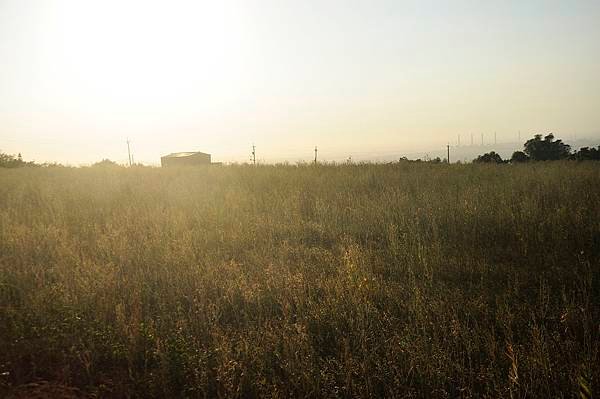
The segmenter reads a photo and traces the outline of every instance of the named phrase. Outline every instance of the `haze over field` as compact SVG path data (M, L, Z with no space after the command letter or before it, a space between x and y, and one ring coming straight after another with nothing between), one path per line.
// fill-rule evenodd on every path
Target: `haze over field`
M127 158L125 139L131 138L137 162L156 163L162 153L196 150L213 153L216 161L247 161L251 143L257 143L260 161L311 159L314 146L319 145L321 159L343 159L352 154L386 155L386 151L411 152L442 148L462 133L464 142L485 132L489 141L496 130L499 142L515 141L520 129L523 139L533 133L555 132L559 137L599 137L600 106L600 2L596 1L426 1L168 1L33 1L1 0L0 5L0 150L10 153L22 152L27 159L75 164L93 162L106 157L123 163Z
M600 376L600 68L600 0L471 1L347 0L0 0L0 398L515 398L598 397Z

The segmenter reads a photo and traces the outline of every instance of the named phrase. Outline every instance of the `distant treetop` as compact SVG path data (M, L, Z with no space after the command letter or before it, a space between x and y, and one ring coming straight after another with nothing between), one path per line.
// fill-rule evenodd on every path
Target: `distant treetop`
M524 143L524 151L516 151L511 155L510 163L521 163L529 161L572 160L582 161L587 160L600 160L600 146L597 148L582 147L579 151L571 152L571 147L560 139L555 139L554 135L551 133L545 136L538 134ZM493 151L479 156L472 162L479 163L500 163L504 162L499 155Z
M0 167L9 168L15 168L27 166L39 166L32 161L28 162L23 161L21 153L16 156L0 152Z
M120 166L115 162L109 159L102 159L102 160L93 164L92 163L92 167L116 167Z
M582 147L577 153L572 154L572 159L580 161L591 160L599 161L600 159L600 146L597 148Z
M478 156L477 158L472 161L475 163L502 163L506 162L501 158L501 156L494 151Z
M529 161L529 157L522 151L516 151L512 154L510 162L513 163L521 163Z
M542 139L542 134L537 134L531 139L525 142L524 147L524 152L529 156L531 160L538 161L568 159L571 154L571 147L567 144L563 143L560 139L554 141L554 135L550 133Z

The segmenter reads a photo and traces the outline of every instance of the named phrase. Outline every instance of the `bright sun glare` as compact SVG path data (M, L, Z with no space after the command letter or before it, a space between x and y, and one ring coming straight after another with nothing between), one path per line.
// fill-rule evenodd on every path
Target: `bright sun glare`
M153 106L162 107L175 101L179 104L192 102L213 101L241 84L238 71L243 67L244 55L242 20L239 7L234 7L228 2L215 1L155 2L142 1L122 2L113 0L98 2L62 2L60 7L53 7L54 18L47 20L48 25L43 26L45 40L41 45L44 56L45 67L53 71L57 91L69 93L77 99L85 99L83 106L107 108L116 107L128 107L146 109Z
M0 0L0 133L3 149L39 160L86 164L104 156L122 162L126 157L124 142L131 138L138 160L155 165L162 153L194 149L210 152L224 161L246 162L252 143L258 145L261 161L310 160L316 144L323 159L346 160L350 154L366 160L443 151L447 143L484 135L488 143L495 131L499 142L521 145L518 133L554 132L560 136L597 135L598 117L598 23L599 8L590 1L532 5L519 2L378 1L368 2L269 0ZM80 151L85 146L95 147L95 151Z

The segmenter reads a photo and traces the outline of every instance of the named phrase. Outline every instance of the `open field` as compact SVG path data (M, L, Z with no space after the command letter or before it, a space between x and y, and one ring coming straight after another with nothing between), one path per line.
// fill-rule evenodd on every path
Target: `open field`
M383 165L212 167L183 170L140 168L25 168L0 171L0 396L24 394L29 389L72 389L70 393L103 397L250 397L255 396L294 397L574 397L587 386L600 394L600 167L597 163L556 162L525 165L437 165L409 162Z

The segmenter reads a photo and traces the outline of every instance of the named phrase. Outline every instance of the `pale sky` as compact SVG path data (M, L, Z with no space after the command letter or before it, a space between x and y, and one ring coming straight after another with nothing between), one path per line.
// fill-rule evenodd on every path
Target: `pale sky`
M161 155L181 151L209 151L215 161L248 161L252 142L257 146L258 158L264 162L310 160L317 144L321 159L344 159L351 155L440 149L457 138L498 132L498 141L515 141L519 130L523 138L534 133L554 132L563 137L600 137L600 0L481 1L223 0L206 1L48 0L0 0L0 152L21 153L28 160L84 164L107 158L123 163L127 158L126 138L130 138L136 161L157 165Z

